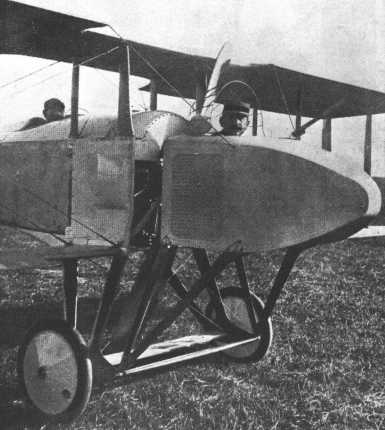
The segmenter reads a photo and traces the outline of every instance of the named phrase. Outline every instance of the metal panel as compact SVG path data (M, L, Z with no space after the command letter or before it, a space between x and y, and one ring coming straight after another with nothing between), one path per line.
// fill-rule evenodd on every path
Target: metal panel
M68 141L46 141L44 142L24 142L0 143L0 222L19 227L48 232L64 233L65 228L69 223L70 189L71 167L70 150Z
M362 170L362 166L329 152L306 147L299 142L278 140L259 137L242 138L236 137L226 137L226 142L220 137L209 136L193 138L181 136L169 139L165 144L162 209L162 238L176 245L203 248L220 252L239 240L245 251L267 250L300 244L345 227L351 223L375 216L380 211L381 197L378 188L370 177Z
M171 229L173 234L191 239L211 240L219 238L221 234L223 226L224 162L222 154L177 154L174 159L174 168L172 172L171 206L173 215L171 222Z
M123 240L128 226L130 226L133 209L133 181L134 169L133 146L128 140L93 141L89 140L75 140L73 149L72 200L71 227L67 232L67 238L73 238L75 243L91 243L104 238L115 243Z
M189 125L188 121L179 115L164 111L147 111L133 114L132 118L136 138L134 146L135 150L135 159L146 161L159 161L162 147L164 142L168 137L178 135L185 133ZM70 135L70 118L53 122L34 128L21 131L10 131L0 135L0 141L16 142L21 141L35 141L64 140ZM79 137L85 139L92 140L97 140L101 139L110 140L117 138L118 134L116 116L80 116L78 120L79 122Z

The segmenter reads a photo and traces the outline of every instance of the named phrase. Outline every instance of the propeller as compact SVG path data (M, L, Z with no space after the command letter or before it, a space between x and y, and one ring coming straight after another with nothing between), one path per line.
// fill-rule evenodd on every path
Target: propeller
M224 65L230 62L232 51L232 46L228 41L222 45L219 51L216 60L207 88L204 100L204 106L201 113L196 114L191 118L189 123L190 133L193 135L201 135L209 132L212 127L210 119L210 108L216 97L217 93L217 85Z

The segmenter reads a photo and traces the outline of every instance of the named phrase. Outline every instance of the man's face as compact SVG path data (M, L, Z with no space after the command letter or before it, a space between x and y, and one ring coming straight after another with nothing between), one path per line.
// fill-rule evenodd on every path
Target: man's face
M227 131L233 131L235 135L239 135L244 132L248 125L248 116L244 114L236 112L224 112L221 120L221 124L223 128Z
M62 119L64 116L64 109L59 105L51 105L43 111L43 113L47 121L54 121Z

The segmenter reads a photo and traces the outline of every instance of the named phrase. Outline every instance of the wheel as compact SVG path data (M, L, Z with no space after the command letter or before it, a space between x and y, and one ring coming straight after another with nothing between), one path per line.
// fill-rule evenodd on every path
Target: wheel
M46 421L68 423L76 419L85 409L90 397L92 386L92 368L91 361L88 356L86 345L81 335L64 320L42 320L37 323L27 334L25 339L19 350L17 367L20 384L28 402L39 416Z
M267 353L271 345L273 333L271 319L270 317L262 325L262 329L260 338L254 342L246 345L237 347L223 351L222 353L233 360L242 362L257 361L261 360ZM247 308L245 294L240 288L234 287L228 287L221 290L221 295L227 317L230 321L240 328L252 333L252 327ZM261 321L262 314L264 307L263 302L255 295L251 292L251 299L257 322ZM220 325L220 322L216 314L214 305L211 301L207 307L205 315Z

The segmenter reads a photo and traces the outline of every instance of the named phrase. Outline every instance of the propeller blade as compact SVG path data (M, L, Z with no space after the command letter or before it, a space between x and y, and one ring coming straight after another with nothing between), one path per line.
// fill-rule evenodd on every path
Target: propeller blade
M205 104L201 114L203 116L209 116L209 110L212 104L215 100L216 95L217 91L217 87L219 79L223 66L231 60L232 46L229 42L225 42L222 46L218 53L215 65L210 78L206 93L205 100Z
M231 60L232 46L228 41L222 45L217 56L215 65L211 74L207 88L205 97L204 106L201 113L194 115L190 120L190 134L195 135L201 135L209 132L212 127L210 119L210 109L216 97L217 91L217 87L223 66Z

